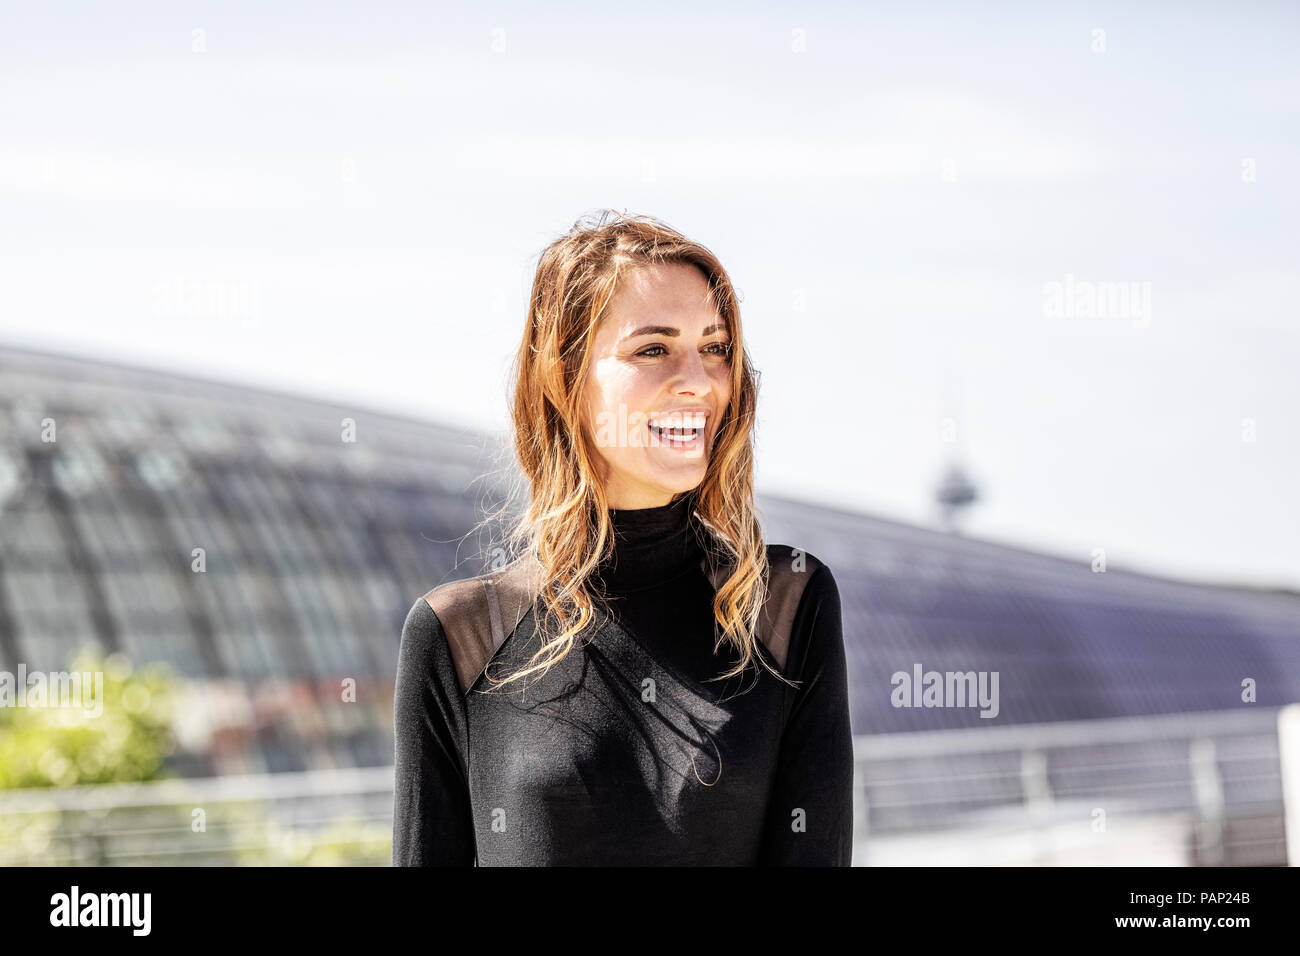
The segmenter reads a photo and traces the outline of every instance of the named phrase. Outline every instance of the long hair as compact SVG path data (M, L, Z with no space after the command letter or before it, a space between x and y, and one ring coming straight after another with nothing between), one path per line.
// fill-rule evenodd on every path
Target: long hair
M708 280L712 299L731 339L731 398L721 418L703 481L690 492L694 514L704 525L710 558L721 555L733 572L717 589L713 603L715 652L728 641L740 658L734 668L714 679L731 678L757 659L783 682L789 683L758 654L758 622L770 578L765 545L753 505L753 432L759 378L744 347L737 296L724 267L712 252L653 217L622 214L608 209L579 219L568 232L545 247L538 260L523 338L511 367L513 448L521 473L503 510L527 488L528 504L509 527L504 552L534 563L538 585L534 609L542 644L525 666L499 682L489 674L488 681L498 687L540 671L539 676L570 652L578 635L596 618L592 574L613 550L613 534L582 399L598 327L626 270L662 263L684 263L696 266ZM559 631L551 637L544 626L547 621L559 621Z

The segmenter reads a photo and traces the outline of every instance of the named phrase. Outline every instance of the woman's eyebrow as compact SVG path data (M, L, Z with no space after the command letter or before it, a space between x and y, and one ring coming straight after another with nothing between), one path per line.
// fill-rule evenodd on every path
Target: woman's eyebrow
M624 340L649 335L660 335L670 337L675 337L681 334L679 329L665 326L650 325L641 327L636 329L623 338ZM705 336L724 330L724 325L715 323L705 328L701 334Z

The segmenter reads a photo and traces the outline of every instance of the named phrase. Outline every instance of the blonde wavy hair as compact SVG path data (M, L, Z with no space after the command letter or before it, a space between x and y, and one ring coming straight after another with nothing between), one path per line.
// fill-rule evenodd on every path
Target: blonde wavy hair
M613 549L613 533L582 401L595 334L626 270L663 263L694 264L707 278L713 301L730 334L732 387L702 483L671 501L694 495L693 511L710 533L710 561L723 555L733 572L718 588L713 602L716 652L728 641L740 657L734 669L711 679L722 680L742 672L756 659L783 682L790 683L757 653L759 615L766 597L769 577L765 543L754 511L752 439L759 377L745 351L736 293L725 269L711 251L653 217L623 214L608 209L583 217L541 252L532 287L524 336L511 366L513 450L521 473L499 515L527 490L528 504L510 525L504 546L494 551L539 563L534 611L542 641L527 665L504 679L487 678L497 687L539 672L538 678L572 649L576 638L595 620L596 608L592 575ZM549 637L543 623L559 621L559 632Z

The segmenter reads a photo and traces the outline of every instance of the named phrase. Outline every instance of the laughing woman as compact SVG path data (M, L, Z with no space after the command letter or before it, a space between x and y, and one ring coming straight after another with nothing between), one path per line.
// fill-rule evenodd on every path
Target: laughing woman
M474 578L440 584L414 602L401 635L395 701L394 865L849 865L852 847L853 759L839 593L831 569L805 550L764 542L754 509L752 432L757 400L756 377L744 348L737 299L727 274L713 253L654 219L605 212L551 243L540 256L513 376L513 436L528 498L504 551L515 559Z

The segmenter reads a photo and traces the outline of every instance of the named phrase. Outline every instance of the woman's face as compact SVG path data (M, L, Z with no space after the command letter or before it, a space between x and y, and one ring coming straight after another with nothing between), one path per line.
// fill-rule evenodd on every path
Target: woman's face
M690 264L673 263L637 267L625 273L596 333L584 398L602 481L610 507L622 510L658 507L668 504L673 495L694 489L703 481L716 432L731 393L730 337L710 297L709 284L701 271ZM677 437L651 426L698 429L693 438Z

